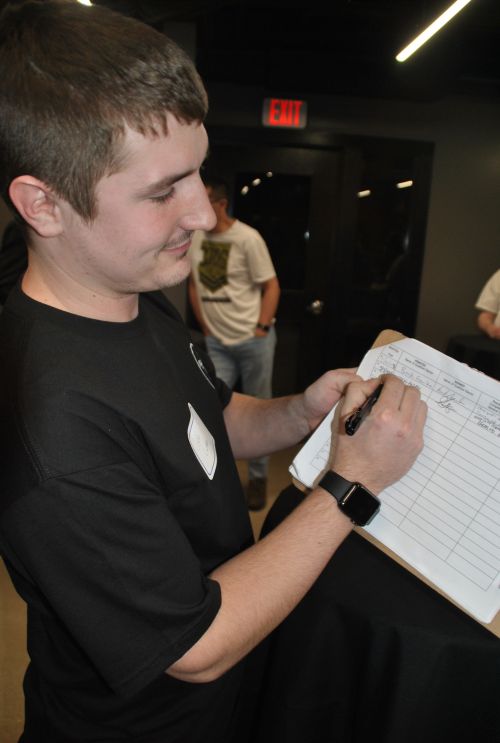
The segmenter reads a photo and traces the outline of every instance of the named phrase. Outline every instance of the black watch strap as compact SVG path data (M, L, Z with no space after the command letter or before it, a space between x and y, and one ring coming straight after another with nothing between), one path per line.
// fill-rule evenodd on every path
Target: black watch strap
M269 332L271 325L265 324L258 322L256 326L259 329L265 332Z
M344 514L350 518L353 523L360 526L364 526L370 522L378 512L380 508L380 500L364 486L357 482L352 482L347 480L332 470L328 470L318 483L318 485L328 491L336 500L339 508Z
M347 480L332 470L328 470L319 482L318 485L325 489L340 503L347 493L355 483Z

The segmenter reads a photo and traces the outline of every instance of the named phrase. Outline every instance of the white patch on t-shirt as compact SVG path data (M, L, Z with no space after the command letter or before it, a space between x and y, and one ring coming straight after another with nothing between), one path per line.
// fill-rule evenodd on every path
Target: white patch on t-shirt
M187 403L190 411L190 419L187 432L189 441L195 455L206 474L212 480L214 476L217 464L217 455L215 441L213 437L191 404Z

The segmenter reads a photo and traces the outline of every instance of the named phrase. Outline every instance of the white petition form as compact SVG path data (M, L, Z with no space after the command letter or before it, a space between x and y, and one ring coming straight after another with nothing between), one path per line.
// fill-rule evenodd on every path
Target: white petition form
M487 623L492 621L500 607L500 383L458 362L414 339L407 338L372 350L365 355L358 372L364 379L390 373L419 388L429 410L424 433L425 447L405 477L382 493L382 510L365 530L392 550L478 620ZM333 410L309 439L293 461L290 471L294 477L308 487L315 485L328 466Z

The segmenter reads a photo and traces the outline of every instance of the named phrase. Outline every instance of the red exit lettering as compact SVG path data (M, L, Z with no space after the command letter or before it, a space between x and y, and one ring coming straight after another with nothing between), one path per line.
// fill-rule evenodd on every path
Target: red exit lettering
M303 128L305 125L305 115L306 107L304 101L271 98L264 100L263 123L268 126L295 128Z

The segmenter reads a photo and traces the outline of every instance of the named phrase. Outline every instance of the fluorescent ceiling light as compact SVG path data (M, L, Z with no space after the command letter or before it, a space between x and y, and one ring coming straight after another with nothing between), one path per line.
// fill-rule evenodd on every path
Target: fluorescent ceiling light
M404 62L418 49L436 33L457 14L467 5L472 1L470 0L457 0L407 46L396 56L396 60L400 62Z
M87 6L91 6L92 4L91 0L78 0L79 3Z
M371 190L367 189L365 190L359 191L357 194L359 198L365 198L371 195Z
M403 189L408 188L413 186L413 180L409 180L405 181L399 182L395 186L399 189Z

